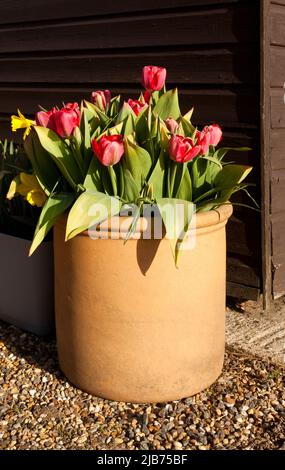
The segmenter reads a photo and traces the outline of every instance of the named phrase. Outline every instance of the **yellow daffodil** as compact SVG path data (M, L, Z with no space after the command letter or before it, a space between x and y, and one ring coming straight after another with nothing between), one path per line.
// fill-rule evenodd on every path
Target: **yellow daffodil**
M23 139L25 140L25 139L29 134L31 130L31 126L35 124L36 123L32 120L25 118L25 116L21 113L19 109L18 110L18 116L16 115L12 115L11 118L11 123L12 131L15 132L19 129L24 128L26 129L24 133Z
M6 197L10 200L17 194L23 196L27 201L27 202L33 206L42 207L47 199L46 195L40 186L35 176L33 175L22 172L20 175L14 178L10 185L10 187Z

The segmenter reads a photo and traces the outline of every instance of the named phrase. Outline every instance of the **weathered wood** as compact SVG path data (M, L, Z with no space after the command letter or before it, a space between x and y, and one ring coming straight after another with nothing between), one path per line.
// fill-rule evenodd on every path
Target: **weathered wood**
M285 211L284 211L271 215L271 219L272 241L272 245L273 251L272 255L275 260L275 262L277 262L278 256L284 252L285 252L284 245L285 222Z
M199 44L214 44L246 42L253 42L257 40L258 34L255 4L238 4L226 7L175 13L165 13L115 18L111 19L105 18L91 20L66 22L57 24L44 24L15 27L9 26L0 28L0 52L9 53L13 52L89 50L93 49L100 50L119 48L158 47L191 46Z
M251 90L241 89L238 93L227 89L196 89L186 90L180 87L180 99L182 111L186 111L193 106L195 107L195 113L194 122L200 125L212 122L214 121L229 127L242 127L247 124L257 125L258 117L258 97L249 91ZM1 112L9 114L15 111L19 107L25 114L32 114L36 112L39 104L46 108L51 107L56 104L60 105L63 102L77 101L84 98L88 99L93 88L89 86L85 87L77 87L63 88L51 86L47 87L29 87L25 86L17 87L0 87L0 94ZM113 93L120 93L123 98L134 97L139 95L140 89L112 87Z
M261 249L259 232L260 230L260 214L247 209L239 212L236 209L234 214L229 221L227 225L227 249L229 254L236 254L250 258L252 258L253 265L257 265L255 260L259 259Z
M270 28L268 32L268 38L273 45L278 45L285 46L285 11L283 5L272 4L270 10L268 8L268 12L267 22L270 18ZM268 0L263 0L264 2Z
M271 87L276 87L283 88L285 81L285 48L280 46L271 46L270 51L270 83Z
M23 0L1 0L1 7L0 24L10 23L53 20L72 18L77 18L91 16L118 14L133 12L142 12L148 10L158 10L162 9L198 7L223 4L240 3L247 0L155 0L146 0L139 2L128 0L117 2L113 0L104 0L104 2L96 0L85 0L83 4L77 0L69 0L67 5L66 0L48 0L48 5L46 0L29 0L24 2Z
M273 129L270 133L270 137L271 159L271 166L272 170L285 169L285 129Z
M272 129L283 128L285 128L285 111L284 94L285 92L283 88L275 88L270 90L270 96L271 119L271 125Z
M228 297L232 297L237 299L246 300L251 300L256 301L259 299L260 295L260 289L253 287L252 287L238 283L230 282L232 281L227 281L226 288L226 293Z
M0 57L0 82L15 83L62 83L67 84L82 83L103 84L107 80L109 84L128 84L140 83L141 78L140 71L145 64L153 63L167 68L168 76L173 84L242 84L254 84L258 82L258 71L255 61L256 53L255 48L238 46L238 48L194 50L182 51L167 51L131 53L114 52L99 54L87 53L69 55L63 54L57 55L53 54L36 56Z
M253 287L260 287L260 281L261 277L260 266L258 260L256 260L255 266L252 262L252 258L240 258L228 256L227 259L227 279L231 279L231 282L235 282L240 284L244 284Z
M269 43L270 27L270 0L264 0L261 2L260 15L260 29L261 33L260 44L260 64L261 70L260 91L261 99L260 114L261 136L261 229L261 243L262 265L262 279L263 305L266 311L269 309L272 297L272 282L271 259L271 242L270 219L270 135L269 131L270 127L270 100L269 96L270 78L270 47Z
M285 169L280 170L276 170L272 172L271 177L271 213L274 214L280 212L285 212ZM284 241L284 250L285 248L285 239Z
M284 253L280 253L276 256L273 256L272 264L273 272L273 288L274 298L277 298L285 294L285 251Z

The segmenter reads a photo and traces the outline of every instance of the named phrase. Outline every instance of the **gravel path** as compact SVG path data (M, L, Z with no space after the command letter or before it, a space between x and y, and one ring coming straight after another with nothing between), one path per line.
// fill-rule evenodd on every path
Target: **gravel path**
M78 390L68 383L58 369L54 341L45 341L0 322L0 449L177 449L285 449L285 412L284 369L280 366L233 351L227 351L223 375L210 389L195 396L181 401L152 405L139 405L119 403L96 398Z

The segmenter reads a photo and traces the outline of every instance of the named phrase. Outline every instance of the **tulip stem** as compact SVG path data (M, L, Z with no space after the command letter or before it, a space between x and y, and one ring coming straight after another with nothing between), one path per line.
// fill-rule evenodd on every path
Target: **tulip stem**
M114 166L109 166L108 169L111 181L113 192L114 194L112 195L117 196L117 180L115 171L113 167Z
M176 162L172 162L171 170L170 175L170 180L169 197L174 197L173 193L174 189L175 182L177 170L177 164Z

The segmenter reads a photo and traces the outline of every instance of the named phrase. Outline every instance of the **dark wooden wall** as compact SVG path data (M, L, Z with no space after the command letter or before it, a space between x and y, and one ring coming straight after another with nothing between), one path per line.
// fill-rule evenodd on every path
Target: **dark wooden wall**
M271 194L271 218L272 240L273 294L275 298L281 295L285 294L285 0L280 0L276 1L271 1L270 10L269 26L270 76L270 111L271 123L270 130Z
M255 169L250 180L258 185L254 193L259 197L260 168L259 127L259 1L255 0L145 0L141 2L122 0L118 2L111 0L98 1L56 0L0 0L0 136L5 136L9 129L8 118L18 107L27 114L33 115L39 103L45 108L64 101L78 100L82 97L88 97L92 90L107 87L126 96L136 96L140 88L140 72L143 65L154 64L168 67L168 87L176 85L180 86L183 111L195 105L195 122L199 125L216 122L223 126L225 134L224 144L234 146L249 146L253 148L252 152L230 156L238 161L254 165ZM250 298L256 298L259 292L261 277L260 215L238 206L228 226L228 294ZM239 196L238 202L247 202L243 196ZM281 48L276 48L283 58ZM285 225L285 215L280 223ZM282 123L285 123L285 107ZM278 89L274 93L279 94L283 91Z

